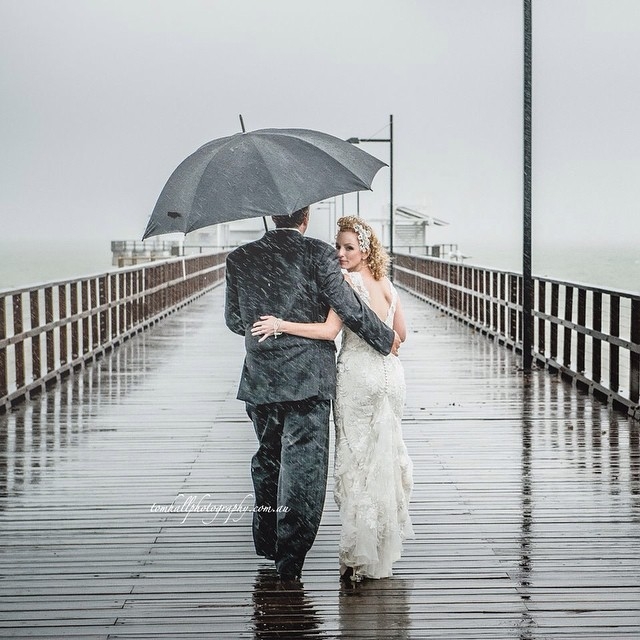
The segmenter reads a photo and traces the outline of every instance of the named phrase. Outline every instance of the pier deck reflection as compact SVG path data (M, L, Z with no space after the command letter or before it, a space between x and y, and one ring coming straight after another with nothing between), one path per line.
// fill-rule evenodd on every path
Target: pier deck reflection
M453 639L640 638L640 438L638 425L543 370L523 378L516 355L404 293L403 298L411 331L402 353L409 388L403 432L416 469L411 511L417 538L408 541L394 578L347 587L339 585L336 555L339 522L329 487L322 527L297 588L282 587L274 578L272 566L253 555L249 513L227 510L252 504L249 460L256 447L252 428L235 394L243 353L242 339L225 330L222 317L223 290L217 290L130 341L54 389L0 417L2 452L0 459L0 569L0 637L158 639L225 638L448 638ZM170 505L209 507L203 514L167 510Z

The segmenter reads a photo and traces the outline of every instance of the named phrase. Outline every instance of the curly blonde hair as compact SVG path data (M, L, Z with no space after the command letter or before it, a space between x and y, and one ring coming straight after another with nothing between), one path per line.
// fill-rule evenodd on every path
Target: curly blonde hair
M390 259L388 254L370 225L360 218L355 216L346 216L337 220L338 232L349 231L356 233L359 237L361 250L363 250L363 243L369 243L367 260L367 264L373 276L377 281L388 275Z

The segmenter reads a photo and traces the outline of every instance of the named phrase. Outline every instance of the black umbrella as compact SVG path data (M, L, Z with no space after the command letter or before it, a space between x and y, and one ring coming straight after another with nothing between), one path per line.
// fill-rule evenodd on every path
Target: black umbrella
M173 232L187 232L218 223L267 215L287 215L303 207L340 194L370 189L374 176L385 163L343 140L321 132L302 129L263 129L218 139L207 143L185 159L174 171L162 191L152 213L143 238Z

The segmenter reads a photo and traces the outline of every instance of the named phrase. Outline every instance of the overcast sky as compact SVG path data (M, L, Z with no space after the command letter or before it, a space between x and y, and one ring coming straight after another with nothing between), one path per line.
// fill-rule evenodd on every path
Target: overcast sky
M178 163L204 142L239 131L239 112L248 128L299 127L323 130L341 137L386 135L389 114L394 114L395 203L421 206L451 224L436 241L455 240L471 253L481 242L519 247L522 204L522 2L516 0L161 0L0 0L0 93L2 108L0 123L0 214L4 238L53 237L124 239L140 237L163 184ZM640 243L640 0L534 0L534 241ZM361 203L362 214L379 216L388 201L388 169L383 169ZM389 145L371 144L364 148L386 161Z

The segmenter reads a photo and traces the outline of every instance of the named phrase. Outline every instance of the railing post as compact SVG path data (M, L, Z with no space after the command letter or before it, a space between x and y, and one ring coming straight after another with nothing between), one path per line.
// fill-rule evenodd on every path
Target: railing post
M502 274L497 271L494 275L494 280L493 284L494 288L493 292L495 304L494 307L494 320L495 324L494 331L499 334L502 330L501 319L502 310L503 308L501 304L501 288Z
M637 404L639 400L640 390L640 353L633 350L630 353L630 368L629 377L630 400ZM630 335L630 340L636 348L640 348L640 300L634 298L631 302Z
M110 325L111 323L110 339L113 340L118 336L119 324L118 319L119 307L117 304L118 296L118 292L117 288L118 284L118 278L116 274L114 274L109 277L109 294L108 299L111 306L110 315Z
M71 358L74 362L80 355L80 339L82 328L82 320L79 319L71 324ZM70 313L72 317L78 315L80 304L79 306L80 285L77 281L70 285Z
M132 316L132 322L131 326L137 325L140 319L144 317L144 310L145 302L142 294L145 269L143 267L142 269L132 272L132 294L136 296L136 298L133 303Z
M585 373L585 355L586 337L584 333L578 331L577 336L577 360L576 369L578 373ZM586 323L586 290L581 287L578 290L578 299L577 322L580 327L585 327Z
M518 294L518 279L516 275L509 275L509 301L512 306L509 310L510 323L509 337L514 345L515 346L517 342L518 334L519 315L515 306L518 302L519 297Z
M25 361L25 341L22 339L15 344L16 380L16 385L18 389L24 387L26 382ZM15 294L12 296L14 336L20 334L24 331L22 294Z
M46 353L46 369L47 373L51 373L56 370L55 362L54 329L50 329L45 333ZM49 324L54 321L53 298L53 291L51 286L44 288L45 312L45 324Z
M91 348L90 341L90 324L91 318L87 314L82 320L82 354L87 354ZM89 280L86 279L81 282L81 310L83 315L89 311Z
M568 327L564 327L563 352L563 364L566 368L570 368L572 352L572 329ZM573 287L569 286L565 286L565 304L564 319L567 321L572 322L573 312Z
M125 277L125 289L127 301L125 308L125 320L126 318L125 327L128 331L133 325L133 320L136 306L138 302L133 300L134 290L134 272L128 272Z
M619 392L619 346L614 344L610 344L609 363L609 388L615 393ZM620 297L611 293L610 302L609 335L619 338L620 332Z
M127 326L129 310L131 305L128 299L130 294L128 274L120 273L118 276L118 292L117 296L118 304L118 335L120 336L124 334Z
M592 370L592 380L596 383L600 383L602 374L602 341L597 338L592 338L592 362L591 366ZM593 292L592 305L592 324L594 331L602 332L602 292Z
M32 367L32 381L36 381L42 377L41 368L41 352L40 333L32 337L31 361ZM30 329L40 326L40 317L39 290L36 289L29 292L30 304Z
M5 397L8 393L8 366L7 351L8 347L0 347L0 397ZM7 336L6 319L6 304L7 298L3 296L0 296L0 341L4 340Z
M68 341L69 325L65 323L60 326L59 333L59 339L60 343L59 354L60 366L64 366L69 362L68 347ZM67 284L58 285L58 315L61 321L68 319L67 306Z
M473 297L472 292L472 272L470 267L464 266L462 267L464 292L464 302L463 315L471 320L472 314Z
M550 328L550 358L557 362L558 354L558 325L556 322L552 322ZM551 314L552 318L559 318L559 283L553 282L551 286Z
M544 318L538 318L538 353L544 358L546 351L546 322ZM538 282L538 299L537 308L542 314L546 314L546 283L542 280Z
M103 276L97 279L98 287L98 304L102 309L99 314L99 344L102 346L108 342L109 330L108 326L109 316L106 306L108 298L107 295L107 276Z
M483 292L484 296L483 303L484 310L483 311L483 322L484 326L490 329L491 327L491 273L488 269L483 271L482 280L483 278Z
M90 281L90 302L91 316L92 338L92 346L94 348L100 345L100 340L101 328L100 323L102 314L95 310L99 307L100 296L98 279L94 277Z
M506 327L506 283L507 275L502 272L499 276L500 289L499 290L500 312L499 333L504 336L505 336L507 332Z
M480 325L485 326L486 322L486 302L484 297L485 291L486 279L485 274L485 270L477 268L478 284L478 321Z

